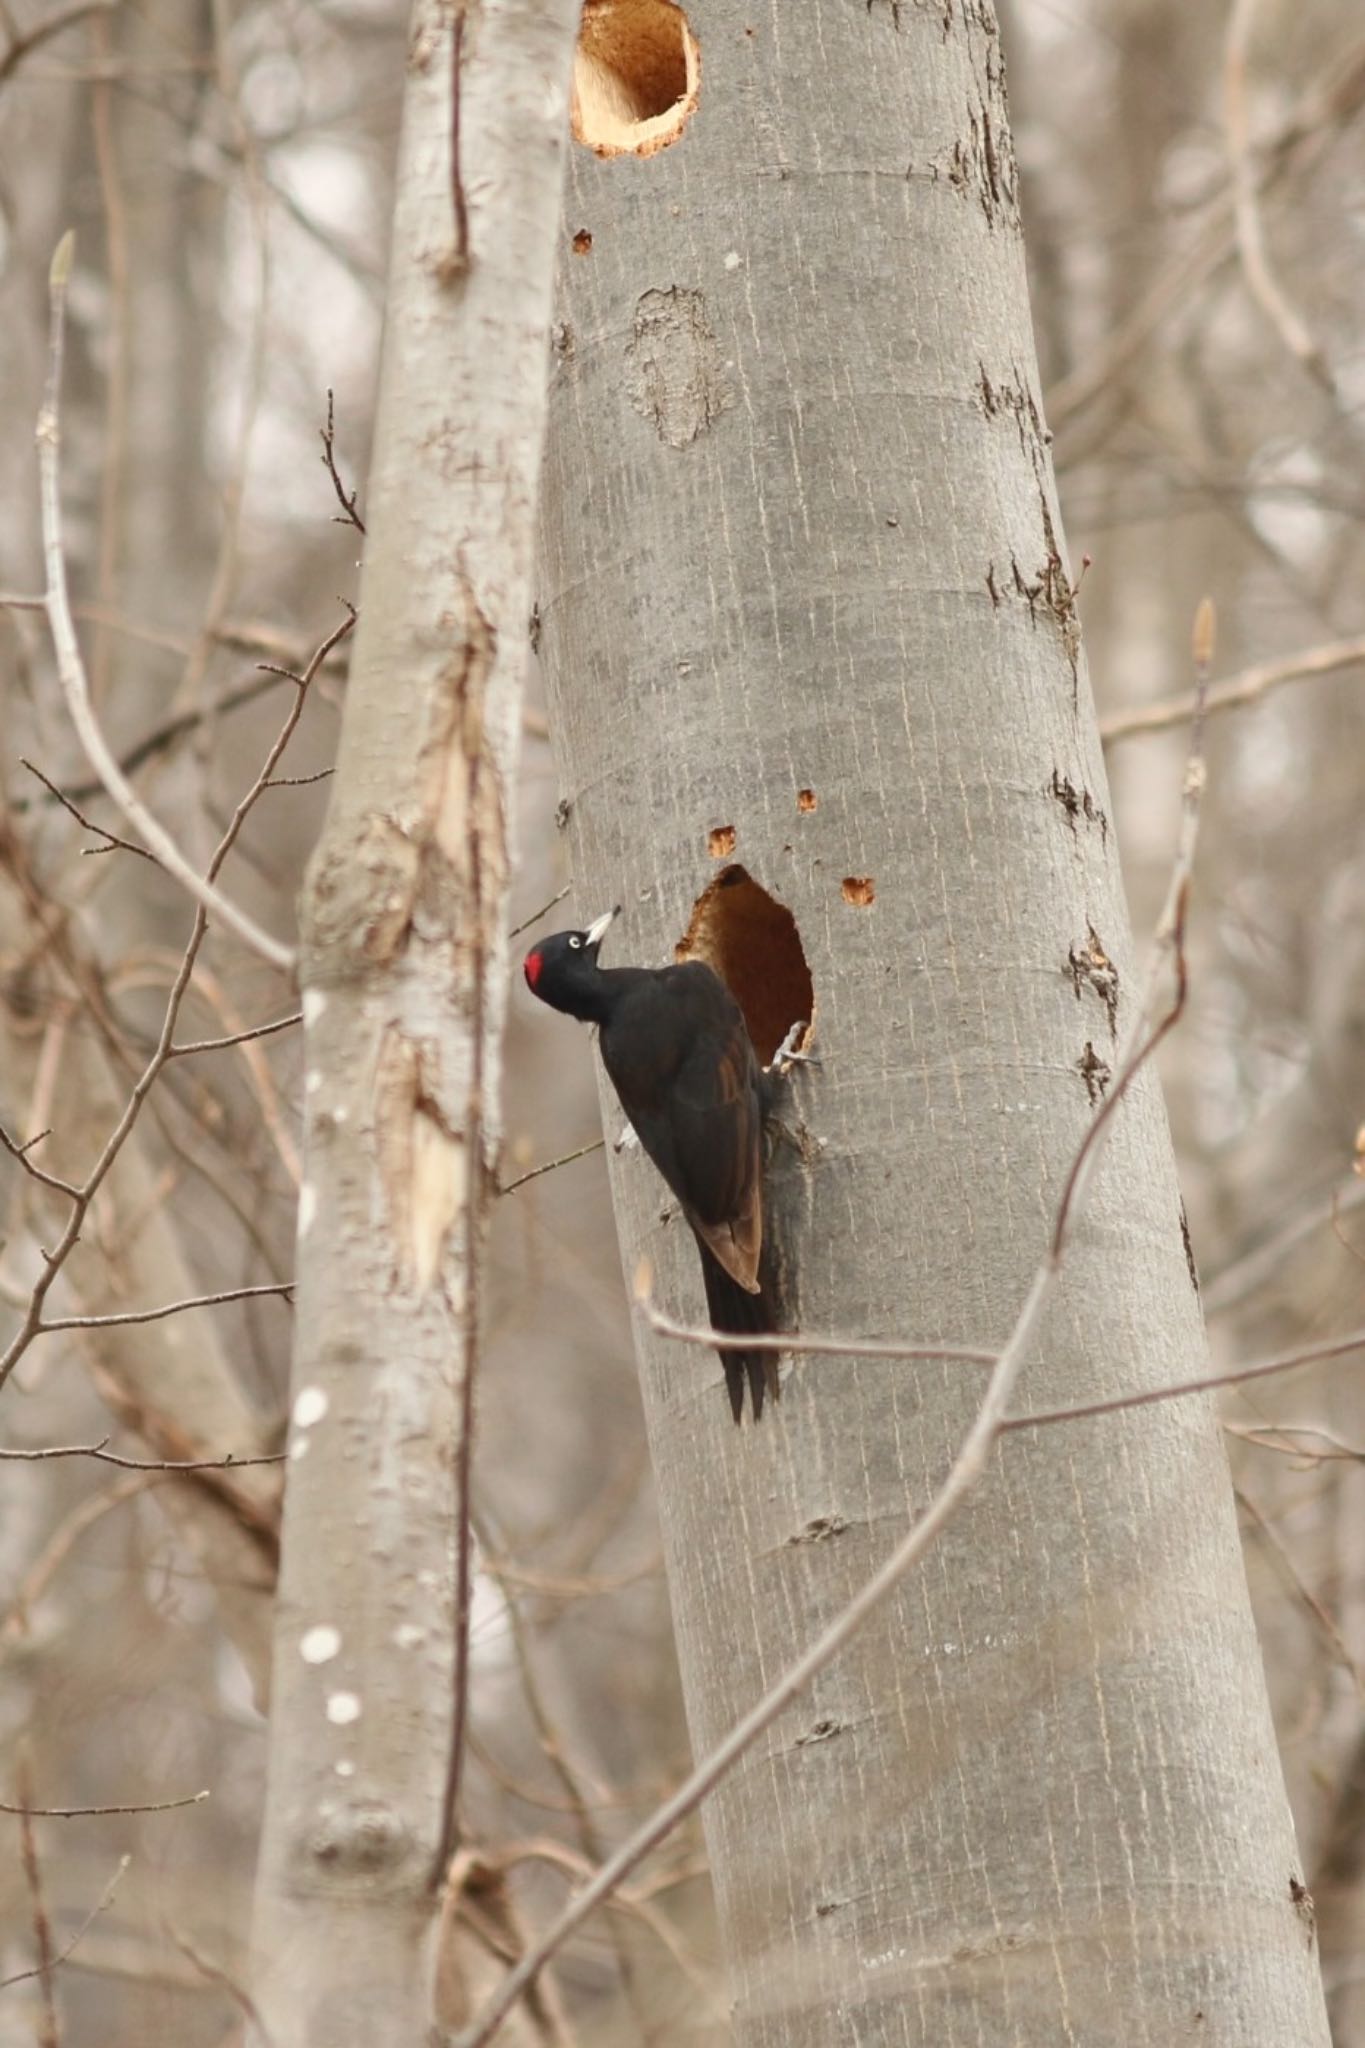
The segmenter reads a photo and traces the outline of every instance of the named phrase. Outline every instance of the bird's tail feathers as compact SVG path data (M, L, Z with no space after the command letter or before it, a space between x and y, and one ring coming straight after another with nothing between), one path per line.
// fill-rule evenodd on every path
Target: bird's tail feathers
M713 1329L736 1335L773 1333L777 1327L775 1311L766 1289L752 1294L740 1286L699 1239L710 1324ZM728 1348L718 1353L725 1368L728 1393L735 1423L742 1423L746 1378L755 1422L761 1417L765 1395L770 1392L775 1400L781 1398L777 1351Z

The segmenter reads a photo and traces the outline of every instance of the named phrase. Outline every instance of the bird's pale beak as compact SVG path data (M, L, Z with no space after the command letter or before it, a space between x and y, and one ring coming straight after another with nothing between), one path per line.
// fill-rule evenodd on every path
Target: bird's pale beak
M586 936L589 947L599 946L614 920L620 913L620 904L600 916L587 928Z

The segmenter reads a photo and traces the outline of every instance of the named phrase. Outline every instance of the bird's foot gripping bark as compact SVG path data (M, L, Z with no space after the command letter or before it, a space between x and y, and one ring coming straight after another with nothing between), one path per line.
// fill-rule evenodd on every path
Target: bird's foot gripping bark
M626 1122L613 1142L613 1150L618 1155L640 1149L640 1140L638 1134L630 1123Z
M776 1050L766 1072L784 1075L794 1064L804 1064L818 1067L822 1065L821 1059L812 1052L798 1049L798 1042L809 1027L806 1021L798 1020L792 1024L782 1042Z

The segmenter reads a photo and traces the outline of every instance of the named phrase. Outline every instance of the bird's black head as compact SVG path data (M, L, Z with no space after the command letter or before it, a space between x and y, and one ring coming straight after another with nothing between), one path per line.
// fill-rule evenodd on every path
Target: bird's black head
M605 993L598 961L599 948L619 909L619 905L593 922L587 929L561 932L545 938L525 956L523 971L528 986L537 997L555 1009L585 1021L602 1021Z

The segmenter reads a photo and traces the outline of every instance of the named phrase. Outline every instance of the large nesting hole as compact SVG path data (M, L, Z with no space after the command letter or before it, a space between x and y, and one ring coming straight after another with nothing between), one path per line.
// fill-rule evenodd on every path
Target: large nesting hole
M797 1049L809 1043L816 1010L811 976L793 914L753 880L744 867L736 864L725 867L696 901L688 930L676 949L677 960L701 959L722 977L740 1005L760 1061L767 1066L793 1024L801 1021L808 1027Z
M573 137L602 156L649 156L680 138L698 103L700 62L698 46L682 8L669 0L586 0L575 57L571 119Z

